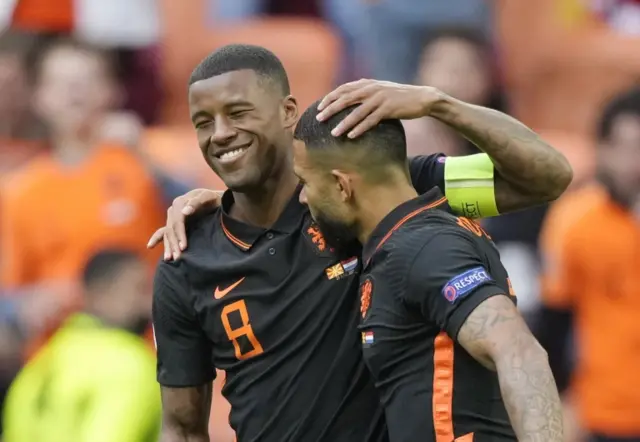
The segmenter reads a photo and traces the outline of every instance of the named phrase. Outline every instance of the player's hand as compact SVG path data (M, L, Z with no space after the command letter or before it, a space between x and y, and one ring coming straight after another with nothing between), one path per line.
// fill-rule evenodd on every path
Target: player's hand
M178 259L187 246L187 240L185 226L185 218L195 213L214 209L220 206L221 202L221 192L205 189L195 189L175 199L167 212L167 219L166 226L159 229L152 235L147 245L148 248L153 248L162 241L164 245L164 260Z
M322 121L352 105L361 104L331 131L334 136L340 136L348 132L348 138L355 138L373 127L384 119L413 119L428 116L433 105L443 98L444 94L435 88L424 86L414 86L382 81L364 79L342 85L325 96L318 107L319 113L317 118Z

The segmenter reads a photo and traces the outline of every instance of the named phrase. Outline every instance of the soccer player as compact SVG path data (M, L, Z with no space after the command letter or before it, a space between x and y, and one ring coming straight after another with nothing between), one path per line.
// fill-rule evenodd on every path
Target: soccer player
M501 263L497 249L480 226L469 219L452 215L445 198L437 188L419 197L411 182L407 165L405 133L398 119L384 120L357 139L331 137L330 131L355 109L348 108L319 123L317 107L312 105L302 116L294 133L294 169L303 184L299 199L307 205L329 244L348 244L357 239L363 244L360 292L361 331L364 358L382 398L391 442L440 441L537 441L562 442L562 408L545 352L535 339L518 313L507 273Z
M363 363L357 331L359 248L330 248L305 207L299 201L300 183L292 168L293 129L299 116L295 99L290 95L288 79L280 61L264 48L233 44L215 51L196 67L190 79L189 96L191 115L204 159L228 187L219 210L205 211L193 218L184 237L179 239L184 249L180 260L159 264L154 285L153 319L158 353L158 379L163 388L163 442L206 441L211 389L216 367L227 372L223 393L231 405L230 421L239 441L322 441L349 442L386 440L387 434L378 394ZM456 101L432 89L375 82L360 82L353 89L365 103L361 108L377 103L370 114L381 118L434 116L462 131L491 155L445 160L440 156L414 158L410 164L413 183L421 193L437 186L454 198L456 211L488 214L530 206L557 197L569 183L572 174L564 158L520 123L502 114ZM200 191L201 203L216 204L209 192Z
M84 312L72 315L47 343L21 371L9 390L3 414L4 442L42 441L47 442L152 442L157 440L160 432L161 416L160 392L154 379L155 357L147 342L136 334L142 320L149 322L149 277L147 265L135 255L125 250L105 250L97 254L87 263L82 276L85 306Z

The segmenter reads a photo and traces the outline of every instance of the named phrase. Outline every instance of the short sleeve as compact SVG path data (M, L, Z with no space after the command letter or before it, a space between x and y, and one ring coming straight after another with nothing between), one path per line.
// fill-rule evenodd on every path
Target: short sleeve
M415 189L421 194L425 193L437 186L444 195L445 191L445 163L446 157L442 154L433 154L431 155L411 157L409 161L409 166L412 183Z
M173 264L161 262L157 268L154 280L152 309L154 338L157 351L157 376L159 384L170 387L184 387L201 385L211 381L215 378L215 369L213 365L213 352L212 343L204 333L196 316L195 310L189 297L189 285L180 268Z
M406 291L406 303L419 309L425 318L435 323L455 340L459 330L470 313L485 300L495 295L506 294L504 289L496 283L472 241L462 233L446 229L430 239L415 258L410 269L409 280L409 290Z

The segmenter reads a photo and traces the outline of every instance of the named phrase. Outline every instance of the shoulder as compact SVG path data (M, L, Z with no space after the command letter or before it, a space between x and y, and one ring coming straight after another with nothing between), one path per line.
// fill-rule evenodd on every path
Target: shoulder
M408 222L403 227L393 234L387 244L382 248L386 250L390 264L399 268L409 269L416 261L424 259L425 254L430 257L439 256L446 256L448 247L458 244L473 245L473 240L469 232L457 225L455 216L440 210L432 210ZM394 253L389 253L392 249Z
M155 182L151 173L139 155L134 152L131 148L117 144L106 144L99 147L94 154L94 164L97 164L99 168L107 173L111 173L112 171L116 171L123 177L129 181L134 180L139 184L146 185Z
M101 345L93 348L100 348L100 355L95 358L97 362L96 366L101 367L102 374L114 379L119 378L143 378L149 376L154 379L155 373L155 357L153 352L149 346L144 340L137 336L121 330L107 330L100 338Z
M2 184L2 192L7 201L28 197L32 199L37 196L41 189L48 187L57 170L57 165L50 155L46 154L41 154L26 165L18 170L3 177Z
M606 192L601 187L593 185L577 190L566 195L552 205L547 214L541 232L541 244L543 251L551 251L566 242L569 238L584 239L590 235L594 224L593 219L598 216L600 211L607 202Z
M216 233L222 229L220 219L222 213L220 207L201 214L195 214L187 218L185 228L189 247L185 252L184 256L190 256L196 253L200 250L205 249L215 256L217 252L217 248L212 245L213 238Z

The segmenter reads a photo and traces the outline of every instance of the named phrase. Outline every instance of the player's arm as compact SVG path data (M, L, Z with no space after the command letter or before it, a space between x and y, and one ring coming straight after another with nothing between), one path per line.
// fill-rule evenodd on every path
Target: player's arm
M538 441L563 442L563 416L562 407L558 392L546 353L531 333L512 301L505 296L497 296L485 300L473 310L459 330L457 341L478 361L488 368L497 371L503 399L519 441Z
M468 204L482 205L481 209L470 213L460 212L464 215L489 216L538 205L556 199L570 184L572 177L572 169L564 156L545 142L533 131L517 120L495 110L466 103L455 99L434 88L414 86L371 80L361 80L340 86L325 97L319 107L322 111L319 117L323 120L349 106L360 103L359 107L342 121L333 131L336 136L346 134L355 138L385 118L409 119L431 117L439 120L452 128L472 142L488 156L454 159L446 166L447 194L452 206L459 211Z
M544 349L538 344L518 312L513 298L505 292L506 281L496 282L485 264L476 245L465 233L445 227L427 243L412 265L410 272L409 302L419 308L424 316L439 325L448 335L462 346L480 363L489 369L497 371L503 397L511 422L520 441L537 441L562 442L563 432L563 420L560 400Z
M161 386L162 404L162 421L161 442L209 442L208 423L211 400L211 384L215 377L212 353L212 345L202 330L196 316L189 294L189 284L181 270L180 264L160 263L157 269L154 281L153 306L153 322L157 353L157 378Z
M208 426L212 392L211 382L195 387L183 387L177 388L161 386L162 402L162 430L160 442L209 442Z

